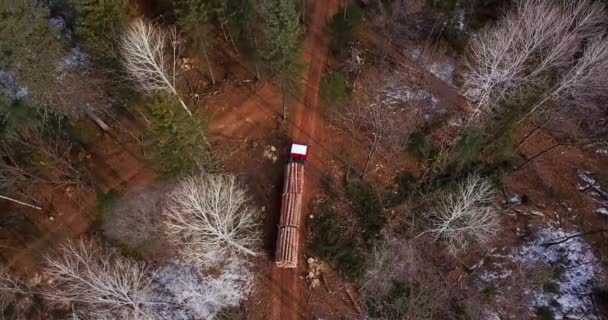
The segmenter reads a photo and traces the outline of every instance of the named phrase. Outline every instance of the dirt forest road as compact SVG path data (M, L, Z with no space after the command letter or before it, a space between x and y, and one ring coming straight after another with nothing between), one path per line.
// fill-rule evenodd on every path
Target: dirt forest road
M319 141L315 134L320 119L320 115L318 111L320 83L327 63L329 46L331 38L328 28L329 22L339 9L339 0L310 0L308 4L307 21L307 32L305 43L304 61L306 66L304 78L304 89L302 101L291 107L289 135L293 142L301 143L311 146L311 151L308 168L316 168L321 165L319 154L315 155L315 141ZM307 319L304 282L300 277L304 272L305 264L305 258L301 253L298 269L282 269L273 266L271 274L272 287L281 288L281 290L273 290L272 294L271 319L279 320L300 319ZM316 184L313 180L314 175L309 169L306 173L303 203L309 203ZM306 220L302 219L303 223L300 230L300 248L303 248L305 240ZM305 206L302 213L304 218L308 216Z

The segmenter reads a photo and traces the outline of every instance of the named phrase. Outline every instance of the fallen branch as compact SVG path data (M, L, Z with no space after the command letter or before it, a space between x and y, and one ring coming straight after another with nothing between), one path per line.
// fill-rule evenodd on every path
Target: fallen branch
M359 304L356 300L352 292L352 289L348 285L345 289L345 291L347 294L358 314L362 315L364 314L362 309Z
M583 232L568 236L560 239L556 241L547 242L540 244L544 247L547 248L553 245L561 244L574 238L582 237L582 236L594 234L598 233L607 232L608 230L608 229L598 229L600 230L595 230L587 232Z
M38 210L42 210L42 208L38 206L34 205L24 202L20 201L10 197L2 195L0 195L0 199L3 199L20 205L25 206Z

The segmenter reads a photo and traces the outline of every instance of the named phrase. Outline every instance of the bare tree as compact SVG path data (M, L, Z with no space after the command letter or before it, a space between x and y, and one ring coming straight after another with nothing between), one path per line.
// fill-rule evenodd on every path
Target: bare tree
M95 241L82 239L67 242L60 247L58 255L47 257L45 271L49 279L49 285L42 289L42 294L50 303L61 305L67 303L73 304L77 313L99 319L145 319L149 318L141 293L149 285L148 267L144 264L122 256L110 248L105 247Z
M548 100L553 100L564 105L574 105L588 108L594 98L604 95L606 90L608 81L608 38L605 34L590 40L581 56L571 68L565 70L557 83L544 95L543 99L536 103L529 113L532 113L543 106Z
M395 77L391 77L384 81L376 78L367 79L362 81L362 89L354 96L352 104L348 111L341 116L337 116L342 118L347 127L351 128L355 133L363 133L368 143L368 154L360 177L364 177L367 173L371 164L376 157L379 150L383 148L393 150L403 145L414 126L409 122L415 121L416 117L409 113L405 116L397 110L401 109L387 102L386 92L383 92L388 81L398 79L399 75L397 72Z
M5 267L0 267L0 319L4 320L6 316L9 319L25 319L27 311L32 305L31 293L23 279L12 273Z
M431 233L435 235L435 240L441 240L452 254L456 254L468 248L474 244L484 244L491 240L500 230L500 219L496 210L493 205L494 199L492 186L489 181L474 174L468 177L460 183L455 191L451 193L440 195L439 205L431 211L430 215L433 220L433 227L423 233Z
M177 67L177 63L179 56L179 42L176 30L172 28L168 31L162 29L158 26L138 18L132 22L123 36L121 42L121 53L125 67L129 76L144 93L165 93L177 96L182 106L187 113L191 115L190 111L178 93L176 87Z
M139 189L128 192L104 214L104 218L102 222L102 228L104 236L117 241L131 249L141 249L154 243L158 240L160 233L158 225L160 218L160 210L159 206L162 193L161 188L153 186Z
M239 184L234 176L226 175L212 175L202 174L195 176L191 176L181 180L176 188L167 197L163 212L162 228L170 241L179 246L181 256L187 261L198 263L207 264L224 260L233 255L257 255L257 247L260 241L257 212L250 204L246 192Z
M466 66L468 70L464 76L463 92L470 102L475 104L473 117L496 110L500 102L507 100L516 100L538 88L542 88L547 82L551 71L567 66L587 40L598 36L603 30L605 23L605 10L600 3L587 0L579 1L567 1L530 0L518 2L516 10L500 20L495 26L484 30L472 37L469 45Z
M368 291L383 295L388 294L394 281L412 278L421 268L419 253L412 242L401 239L393 239L391 240L386 240L379 245L373 248L370 264L366 271L363 288Z
M439 316L446 316L449 301L449 289L446 282L432 264L425 260L412 242L401 239L393 239L382 242L374 249L364 280L362 291L369 307L369 319L408 319L415 320L432 319Z
M0 192L10 193L2 195L3 199L39 210L40 206L34 205L40 201L40 193L32 192L32 188L44 184L56 187L76 186L81 187L86 185L84 175L72 163L70 155L73 150L72 145L65 136L58 134L49 134L42 129L20 130L14 137L8 137L0 141ZM26 204L25 199L29 200Z

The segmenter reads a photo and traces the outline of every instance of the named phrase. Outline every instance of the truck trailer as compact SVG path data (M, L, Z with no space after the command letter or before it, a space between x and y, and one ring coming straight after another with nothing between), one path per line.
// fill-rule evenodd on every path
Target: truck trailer
M275 262L277 266L284 268L297 268L299 246L300 227L302 216L302 198L304 179L304 169L308 156L308 146L299 144L292 144L289 157L285 167L284 179L280 217L278 227L278 233L275 257Z

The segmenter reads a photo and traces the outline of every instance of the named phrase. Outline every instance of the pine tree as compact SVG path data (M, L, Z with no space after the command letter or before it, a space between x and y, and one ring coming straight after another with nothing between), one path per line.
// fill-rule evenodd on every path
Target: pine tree
M25 98L31 101L33 105L42 109L52 108L57 101L61 99L60 94L61 88L57 79L57 63L65 52L64 43L49 31L49 23L50 13L48 7L38 5L36 0L26 0L13 3L0 1L0 70L2 78L0 82L0 94L15 96L8 92L18 86L25 89ZM10 105L15 107L13 97L4 102L4 106ZM14 88L3 88L8 85Z
M296 4L291 0L266 0L262 6L267 27L266 30L266 44L267 58L266 63L268 70L275 79L275 81L279 83L282 95L283 119L285 120L287 116L285 97L286 93L297 93L299 89L300 83L299 79L302 71L302 66L297 60L302 52L301 36L303 35L303 28L300 22L298 13L296 9Z
M206 145L205 131L206 127L205 122L200 120L196 115L190 116L182 109L177 99L173 97L159 97L146 102L142 112L150 124L144 136L144 149L146 158L154 165L158 165L160 173L167 176L175 176L199 170L213 170L214 164L211 154Z
M77 39L79 43L91 56L105 67L118 65L117 56L117 47L119 35L126 27L129 21L130 8L129 0L97 1L83 0L75 0L74 4L76 15L74 30Z
M213 4L203 0L178 0L175 4L176 8L175 10L179 26L192 42L195 49L203 54L206 63L208 67L209 75L213 84L215 84L215 78L212 69L212 65L209 56L209 49L211 41L210 32Z

